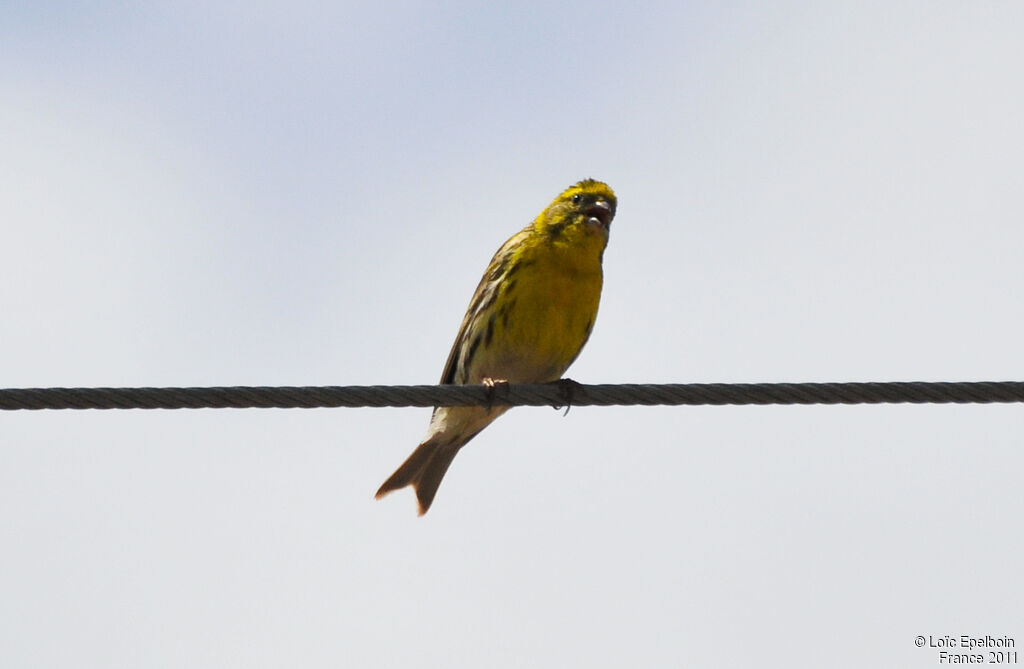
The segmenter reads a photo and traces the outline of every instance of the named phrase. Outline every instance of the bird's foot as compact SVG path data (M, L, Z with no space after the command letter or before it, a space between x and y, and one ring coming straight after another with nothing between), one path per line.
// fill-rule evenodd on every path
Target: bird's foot
M496 393L497 387L502 386L508 387L509 383L506 379L495 379L488 377L486 377L481 380L482 385L486 387L487 404L486 406L488 410L492 409Z
M561 409L563 405L565 409L564 416L568 414L573 402L573 400L577 393L582 390L583 385L571 379L563 378L554 383L558 384L560 398L565 404L553 405L556 410Z

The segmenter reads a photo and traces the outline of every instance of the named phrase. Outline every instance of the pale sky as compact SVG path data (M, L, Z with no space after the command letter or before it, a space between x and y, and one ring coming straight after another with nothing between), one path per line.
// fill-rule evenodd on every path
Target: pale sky
M1016 1L846 3L390 3L5 3L0 6L0 310L0 387L436 383L474 287L493 252L569 184L588 176L609 182L620 198L605 259L605 292L593 336L568 376L585 383L1024 380L1024 168L1024 5ZM375 502L373 492L424 436L430 409L11 412L0 415L0 663L5 667L419 667L940 666L938 648L916 648L915 636L1010 636L1024 654L1024 581L1020 579L1024 405L994 406L748 407L515 409L478 436L456 459L428 516L418 519L410 491Z

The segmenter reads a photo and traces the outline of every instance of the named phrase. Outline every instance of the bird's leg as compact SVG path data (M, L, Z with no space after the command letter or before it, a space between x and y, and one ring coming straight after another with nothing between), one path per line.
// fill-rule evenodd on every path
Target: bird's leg
M509 382L504 379L494 379L490 377L485 377L480 381L487 389L487 409L490 410L493 408L493 404L495 397L497 386L508 386Z
M559 393L564 401L565 411L563 415L567 415L572 405L573 400L577 392L582 390L583 385L571 379L563 378L557 381L559 388ZM556 405L552 407L559 410L562 405Z

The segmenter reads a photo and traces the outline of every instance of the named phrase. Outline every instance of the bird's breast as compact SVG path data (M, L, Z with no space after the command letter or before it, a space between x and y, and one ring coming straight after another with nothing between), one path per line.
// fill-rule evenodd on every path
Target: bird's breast
M509 273L501 288L502 292L494 310L491 336L481 361L480 375L506 379L512 382L543 382L559 379L577 355L588 338L596 317L602 285L600 256L589 259L555 248L525 258Z

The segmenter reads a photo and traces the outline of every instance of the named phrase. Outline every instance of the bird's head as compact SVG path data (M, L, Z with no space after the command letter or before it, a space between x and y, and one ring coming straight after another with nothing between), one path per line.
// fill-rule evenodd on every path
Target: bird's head
M567 234L584 236L597 235L606 239L616 210L617 201L614 193L610 187L604 183L591 179L585 179L563 191L544 211L535 222L537 229L552 236Z

